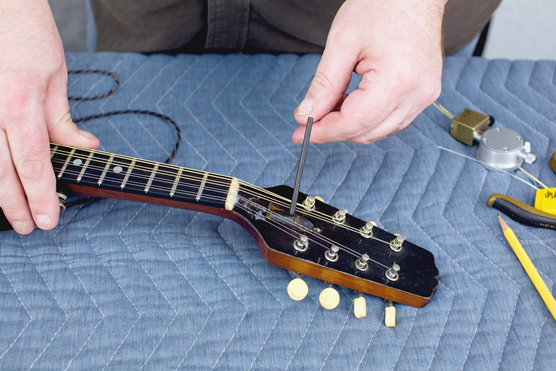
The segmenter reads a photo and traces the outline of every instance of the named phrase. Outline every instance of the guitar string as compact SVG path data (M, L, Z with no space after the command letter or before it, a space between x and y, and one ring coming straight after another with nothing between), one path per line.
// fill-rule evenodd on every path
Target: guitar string
M355 257L360 257L362 254L339 243L333 240L326 236L320 234L303 225L299 225L295 224L287 218L280 215L276 215L278 219L282 219L286 223L298 226L299 227L304 230L304 232L310 235L314 238L318 238L327 242L331 245L335 245L342 249L349 254L353 255ZM268 211L268 208L258 204L252 203L254 206L259 208L264 212ZM389 267L373 259L368 260L375 263L388 269ZM316 243L326 249L329 248L318 241L314 240L312 241ZM272 219L265 218L266 221L272 221ZM241 205L240 205L244 210L249 211ZM244 198L246 201L250 201ZM253 215L257 215L254 212Z
M341 249L350 254L356 257L362 256L361 254L325 236L321 235L302 225L296 225L305 231L305 232L313 237L312 243L313 241L324 248L329 248L316 240L316 238L323 240L331 245L336 245ZM250 200L244 197L237 197L240 199L259 209L263 212L268 212L269 209ZM202 198L216 201L225 202L227 197L221 196L212 196L206 195ZM197 195L197 191L190 192L181 190L176 190L176 194L180 195L191 196ZM143 189L144 183L137 183L132 180L127 183L130 186L136 186ZM277 219L281 219L284 223L293 224L290 220L280 215L276 214ZM154 185L149 189L162 191L166 194L167 189ZM68 175L79 175L81 171L67 170ZM87 178L95 180L97 178L93 176L84 174L83 178L87 179ZM377 261L371 259L369 260L388 269L387 266ZM248 212L251 212L242 205L237 203L235 204ZM107 183L119 184L119 181L115 182L108 179ZM222 192L218 189L214 189L215 192ZM269 219L265 217L265 221L269 222ZM289 233L291 236L298 237L293 234Z
M229 176L223 176L218 174L201 171L193 169L185 168L174 165L166 165L159 167L163 163L139 159L141 163L153 164L153 167L158 165L157 174L176 177L177 173L164 172L163 168L171 168L175 170L186 169L188 173L192 173L201 175L209 174L214 178L224 179L230 182L234 178ZM247 192L255 196L258 196L264 199L261 194L270 196L274 199L265 199L265 201L276 202L277 199L281 201L280 206L285 207L289 207L288 199L282 196L273 193L263 188L259 187L238 179L239 183L243 185L256 190L261 193L255 193L250 190ZM296 210L305 215L310 215L322 221L328 222L331 217L321 212L313 210L308 210L302 205L298 203ZM110 157L112 154L106 152L76 147L68 147L73 148L81 149L85 151L92 152ZM229 183L222 183L211 180L207 180L207 184L217 185L225 187L229 187ZM78 154L75 151L71 158L86 160L90 156ZM340 227L358 233L359 229L343 224L336 224ZM133 169L149 172L153 169L142 167L135 162ZM118 166L127 167L130 165L113 159L112 164ZM196 178L182 175L180 179L199 181L200 177ZM56 150L55 154L69 155L72 151L62 151ZM94 159L94 162L99 162L103 164L107 164L109 160L101 159ZM117 155L131 161L138 160L137 158ZM369 237L381 242L390 243L371 236ZM173 182L169 181L166 183L170 184ZM67 147L58 145L58 147ZM99 171L101 168L97 168Z
M156 112L141 110L121 110L80 118L73 121L76 123L118 115L129 114L143 114L150 115L164 119L175 128L177 136L177 140L172 152L166 161L165 167L177 169L176 176L182 168L169 164L175 155L181 143L181 132L179 126L170 117ZM279 204L283 207L290 207L291 200L249 183L242 180L238 180L244 187L244 191L271 203ZM119 87L119 77L110 71L88 69L90 70L74 70L68 71L68 75L75 74L103 74L110 77L114 80L114 85L112 89L106 93L91 97L84 97L68 96L68 100L85 101L89 101L101 99L109 96L115 93ZM296 204L297 212L306 215L311 215L315 218L327 223L331 216L313 210L305 211L302 205ZM65 204L68 208L73 205L87 203L101 198L90 197L86 199ZM211 174L211 178L224 179L231 182L232 177L215 174ZM216 186L229 187L228 183L222 183L216 182L211 179L208 183ZM359 230L350 226L340 225L341 228L357 233ZM210 173L191 169L186 170L195 174L203 174L203 176ZM158 162L146 160L140 160L155 166L161 166ZM174 173L160 172L161 174L174 177ZM90 159L94 159L94 154L103 152L94 150ZM186 180L199 181L192 177L185 177ZM370 237L383 243L389 243L371 236ZM217 189L212 189L213 192L222 192ZM258 190L257 195L251 190ZM136 159L125 156L132 161ZM114 156L105 152L106 156ZM211 191L210 187L206 187L207 191ZM54 150L58 150L58 144ZM83 177L86 175L79 172ZM87 148L82 150L89 151ZM121 165L126 166L123 162ZM148 171L151 169L143 169ZM156 182L160 182L159 178Z
M140 110L123 110L121 111L109 112L97 115L90 116L74 120L75 123L82 122L99 118L107 117L124 114L146 114L165 119L169 123L175 128L177 136L177 140L173 150L169 157L165 162L167 167L180 168L169 163L176 153L181 143L181 132L179 126L170 117L156 112ZM102 74L111 77L114 81L114 85L112 89L106 93L91 97L84 97L68 96L68 99L79 101L89 101L101 99L109 96L115 93L119 87L119 77L110 71L89 69L87 70L72 70L68 71L68 75L75 74ZM244 185L250 188L257 189L263 194L269 195L272 199L266 199L270 202L276 202L277 198L282 200L282 207L290 207L291 201L284 197L275 194L262 188L250 184L239 179L239 183ZM89 202L101 198L88 198L88 199L67 203L66 207ZM318 214L320 220L327 222L329 216L322 213L313 211L312 214L316 217ZM302 205L297 204L296 206L302 214L308 215ZM231 177L222 176L218 174L213 174L214 177L230 180ZM206 175L206 172L197 171L193 169L189 169L190 172ZM359 231L351 227L342 226L345 230ZM157 162L146 160L141 160L144 162L157 164ZM118 156L127 158L131 160L136 159L126 156ZM101 151L92 150L93 152L102 153ZM83 148L86 152L91 150ZM105 152L108 155L112 155Z
M252 187L256 190L262 191L264 195L269 195L273 196L273 199L266 198L260 194L252 191L243 187L242 190L251 195L260 197L266 201L273 202L283 207L289 207L288 203L280 202L282 203L276 202L276 198L287 200L286 198L275 194L264 189L245 182L248 187ZM329 222L332 217L314 210L308 210L303 207L303 205L297 204L297 210L300 214L309 215L324 222ZM356 233L360 233L360 230L344 224L334 224L342 228ZM229 183L223 183L207 180L205 183L229 188ZM162 172L159 166L156 173L162 175L166 175L175 178L177 173ZM198 182L202 178L189 177L182 174L179 179L191 180ZM134 165L133 169L147 172L151 172L153 169L143 167ZM157 182L171 184L173 185L174 181L157 178ZM87 159L90 157L73 153L72 158ZM104 167L98 167L94 165L89 165L89 169L97 170L99 171L104 170ZM380 242L389 244L391 242L382 240L373 236L368 237ZM134 178L149 179L151 176L146 176L134 174ZM118 165L122 165L128 167L129 164L122 163L117 161L112 161L111 164ZM206 189L216 191L220 191L222 190L207 187ZM93 162L108 163L108 161L101 161L95 160ZM207 174L207 172L199 172L199 174ZM155 162L154 164L160 165L161 163ZM176 167L176 169L182 169L184 168ZM219 174L209 173L217 176ZM232 178L228 177L230 182Z

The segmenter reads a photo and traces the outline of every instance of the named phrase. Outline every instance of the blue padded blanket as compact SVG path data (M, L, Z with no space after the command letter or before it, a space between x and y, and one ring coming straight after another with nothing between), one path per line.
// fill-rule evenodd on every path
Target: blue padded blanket
M438 145L475 158L475 150L449 137L450 120L430 106L404 132L373 144L330 143L310 146L301 191L323 197L324 201L398 234L434 253L441 282L431 301L421 309L397 304L397 327L384 326L384 300L366 295L368 317L356 320L353 310L354 291L340 287L340 307L330 311L318 305L318 296L326 283L308 277L309 295L303 302L293 302L285 292L292 273L265 263L252 237L235 222L202 213L109 199L67 209L55 230L20 236L12 232L0 232L0 370L392 370L548 370L556 368L556 323L505 240L494 211L485 204L491 193L502 193L532 205L535 190L519 180L443 150ZM96 101L70 103L73 118L126 109L152 110L170 116L179 124L184 138L173 164L234 176L263 187L293 183L300 147L290 141L296 125L292 112L307 90L319 60L319 56L213 55L67 54L68 69L101 69L115 72L122 82L115 95ZM550 186L556 186L556 176L547 164L556 147L556 62L446 58L440 103L455 114L467 107L496 117L496 125L516 130L530 143L538 162L524 168ZM174 129L163 120L146 115L124 115L80 123L101 140L101 150L158 161L166 160L177 138ZM505 217L551 290L556 279L556 231L521 226ZM71 75L68 84L69 96L94 96L110 90L114 81L103 75Z

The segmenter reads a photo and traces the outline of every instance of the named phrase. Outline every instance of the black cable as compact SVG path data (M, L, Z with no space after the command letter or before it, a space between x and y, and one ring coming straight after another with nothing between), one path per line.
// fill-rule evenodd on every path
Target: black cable
M121 111L116 111L99 114L76 119L74 121L75 124L82 122L119 115L128 114L139 114L148 115L164 119L176 129L177 139L173 149L169 157L164 162L168 164L174 157L181 144L181 131L176 122L166 115L156 112L145 110L119 110ZM68 100L81 101L91 101L105 98L115 93L119 87L119 78L113 73L109 71L99 70L74 70L68 71L68 75L73 74L93 74L93 73L106 75L114 79L114 87L110 91L100 95L92 97L82 97L68 96ZM102 198L96 197L91 197L82 199L67 203L66 208L91 202L103 199Z

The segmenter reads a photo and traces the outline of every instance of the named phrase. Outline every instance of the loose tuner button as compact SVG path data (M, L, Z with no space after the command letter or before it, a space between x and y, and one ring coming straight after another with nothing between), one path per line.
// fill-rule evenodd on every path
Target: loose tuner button
M287 289L288 294L290 298L296 301L299 301L304 299L308 293L308 287L304 280L303 281L300 277L294 279L288 284Z
M386 326L391 328L396 326L396 310L394 306L393 307L393 302L389 300L386 300L387 305L385 309L385 324Z
M338 253L340 249L338 246L334 245L332 245L330 249L325 252L325 258L328 260L332 262L336 262L338 259Z
M59 199L60 212L62 212L66 210L65 201L67 200L67 196L64 194L60 192L57 192Z
M305 208L310 210L314 209L316 197L311 195L308 195L305 199L302 204Z
M333 221L336 223L340 224L344 222L346 218L347 213L348 213L346 209L339 209L335 214L333 217Z
M389 280L393 281L397 281L399 279L399 275L398 272L400 271L400 267L398 264L394 263L391 268L389 268L386 272L386 276Z
M326 309L331 310L337 307L340 301L340 297L338 292L333 287L329 286L323 290L319 296L319 301L322 306Z
M397 252L401 251L403 242L404 242L405 238L400 235L396 235L396 238L390 242L389 246L390 244L391 249Z
M363 254L362 254L360 259L358 259L355 263L356 268L360 270L361 271L366 271L368 268L368 262L370 259L370 258L367 253Z
M298 251L303 252L307 250L309 243L308 237L305 235L300 235L299 239L297 239L294 243L294 248Z
M356 318L362 318L366 317L366 301L362 294L363 293L358 293L358 297L354 299L354 313Z
M376 225L376 223L372 222L368 222L360 229L360 233L363 237L368 238L372 237L373 235L373 229Z

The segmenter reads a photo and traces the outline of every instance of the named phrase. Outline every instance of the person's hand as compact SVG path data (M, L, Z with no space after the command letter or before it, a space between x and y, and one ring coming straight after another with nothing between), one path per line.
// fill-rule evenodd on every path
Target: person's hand
M401 130L410 124L417 115L440 96L443 57L441 29L445 0L347 0L338 11L332 24L323 55L305 99L296 109L294 115L300 125L291 138L296 143L302 143L307 117L314 117L314 122L311 135L311 142L318 143L337 141L347 141L366 144L384 138L390 133ZM363 77L357 89L349 95L345 94L353 71Z
M70 118L67 97L67 73L62 44L47 0L0 0L0 44L2 48L0 55L0 207L16 232L23 234L31 233L35 224L42 229L53 229L58 222L59 206L54 173L50 161L49 139L60 144L98 148L99 142L92 134L79 130Z

